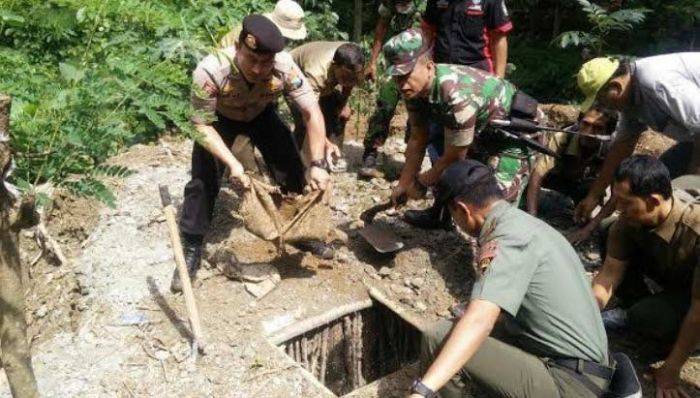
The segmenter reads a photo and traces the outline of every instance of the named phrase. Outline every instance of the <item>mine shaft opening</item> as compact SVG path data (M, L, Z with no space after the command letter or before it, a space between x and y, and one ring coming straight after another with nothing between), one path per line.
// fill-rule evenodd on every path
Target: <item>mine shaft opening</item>
M420 350L420 331L386 306L378 302L373 302L370 307L340 316L318 327L293 337L281 343L280 347L294 360L337 396L345 395L415 362L418 358Z

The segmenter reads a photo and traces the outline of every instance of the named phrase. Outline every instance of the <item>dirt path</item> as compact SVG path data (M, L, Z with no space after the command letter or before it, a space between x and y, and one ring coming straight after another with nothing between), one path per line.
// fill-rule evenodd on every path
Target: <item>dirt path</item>
M416 231L390 214L380 215L377 221L391 225L406 243L406 249L393 258L376 255L353 232L360 211L389 197L390 185L386 181L357 181L352 172L337 174L332 203L333 219L328 220L348 235L348 246L340 247L334 260L322 262L292 251L292 255L279 259L273 246L248 234L237 219L228 215L237 207L233 194L224 190L207 247L209 254L222 247L232 249L242 263L270 263L282 278L276 289L261 299L253 298L241 283L222 277L213 258L201 272L196 294L208 344L208 354L194 361L188 350L189 333L182 296L168 292L173 263L167 231L160 209L157 184L167 184L177 204L188 176L190 144L178 141L149 146L136 146L113 161L138 171L120 183L116 209L101 209L96 229L91 233L79 255L72 259L72 271L78 280L81 310L72 330L63 330L42 339L34 346L34 364L43 397L138 397L142 396L217 397L307 397L328 396L327 391L285 353L270 342L268 337L293 323L368 299L367 286L380 288L398 308L425 322L449 316L449 306L469 297L471 248L454 233ZM371 384L352 394L356 397L403 397L416 368L410 368L394 376ZM346 146L351 170L358 165L361 148L355 141ZM393 139L388 147L397 157L386 162L391 166L401 159L402 142ZM4 376L0 380L0 396L10 396ZM697 383L697 368L688 377Z

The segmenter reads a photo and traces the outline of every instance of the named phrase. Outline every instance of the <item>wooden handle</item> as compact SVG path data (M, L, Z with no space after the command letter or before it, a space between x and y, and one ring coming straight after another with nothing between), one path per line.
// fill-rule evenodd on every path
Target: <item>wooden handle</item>
M182 289L193 335L193 344L196 345L200 352L204 352L205 346L199 315L197 308L190 278L188 273L178 227L176 220L176 212L170 201L170 196L167 187L160 186L161 199L164 205L163 211L165 216L168 227L176 265L182 284Z
M159 190L161 201L162 206L165 207L170 206L172 203L171 197L167 186L163 185L159 185Z

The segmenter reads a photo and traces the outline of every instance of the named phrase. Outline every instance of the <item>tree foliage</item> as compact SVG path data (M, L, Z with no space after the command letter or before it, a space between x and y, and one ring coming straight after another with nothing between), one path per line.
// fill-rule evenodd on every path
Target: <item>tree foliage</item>
M617 32L627 32L633 29L633 27L643 22L646 14L651 11L645 8L621 9L611 12L598 5L587 0L576 0L580 5L582 10L586 13L590 25L590 30L586 31L577 30L564 32L556 40L562 48L583 46L592 49L596 55L602 55L606 46L608 37Z
M199 59L214 48L218 39L247 14L272 10L274 0L152 0L5 0L0 11L0 91L13 95L12 120L13 144L18 165L16 179L24 188L48 181L66 187L77 193L96 196L108 203L114 200L100 180L100 166L109 156L134 143L152 140L163 134L172 133L192 135L193 129L188 121L192 113L189 102L191 80L189 75ZM331 2L323 1L309 18L312 37L320 37L338 18L331 10Z

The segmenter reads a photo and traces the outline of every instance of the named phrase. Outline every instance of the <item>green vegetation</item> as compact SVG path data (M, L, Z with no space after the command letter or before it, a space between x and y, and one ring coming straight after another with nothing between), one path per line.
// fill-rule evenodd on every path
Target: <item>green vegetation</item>
M215 46L216 40L248 13L271 10L275 0L3 0L0 10L0 90L13 96L12 129L18 169L14 179L24 190L48 181L81 194L95 196L108 203L114 199L101 181L101 176L123 176L125 172L103 167L104 161L127 146L156 139L159 135L173 133L191 135L189 97L190 73L198 60ZM583 0L508 0L515 27L511 39L511 62L517 67L510 77L515 83L541 100L571 101L577 93L572 78L582 61L580 51L573 49L561 49L559 45L586 47L593 53L640 55L694 49L700 12L695 0L638 0L589 3ZM361 0L361 24L355 23L355 2L347 0L300 0L308 12L307 22L312 40L347 39L355 26L360 26L363 46L368 48L376 19L377 0ZM357 110L368 114L373 108L372 88L369 84L352 102Z
M105 160L127 146L173 132L191 135L189 98L190 74L199 59L213 48L218 38L250 12L272 10L273 0L248 0L192 1L176 0L149 1L133 0L5 0L0 11L0 91L13 95L12 122L13 145L18 165L14 180L25 190L39 183L49 182L66 187L79 194L95 196L110 204L113 196L100 180L100 176L123 176L124 172L100 166ZM338 17L331 12L331 2L325 1L308 21L312 37L321 37L320 28L334 25Z
M587 0L577 0L583 10L586 14L591 26L590 31L568 31L561 34L557 39L561 48L566 48L570 46L580 46L590 48L595 55L604 55L604 50L607 46L607 40L613 33L620 32L629 32L637 25L644 21L645 15L651 11L645 8L625 9L620 9L611 12L598 5Z

